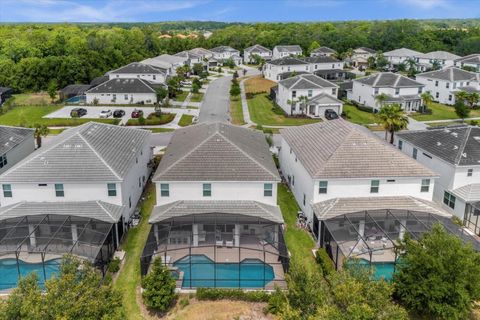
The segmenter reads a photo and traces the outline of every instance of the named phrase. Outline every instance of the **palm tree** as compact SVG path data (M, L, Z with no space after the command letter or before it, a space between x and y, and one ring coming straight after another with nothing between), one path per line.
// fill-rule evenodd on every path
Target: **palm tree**
M37 148L40 148L42 144L42 137L44 137L48 135L49 133L50 132L48 127L44 125L35 124L35 130L34 135L36 139L37 144Z
M382 126L385 130L385 140L387 140L387 132L391 133L390 134L390 143L393 144L394 140L394 133L407 128L409 121L407 116L402 108L399 104L390 104L382 107L376 115L378 121Z
M293 108L297 101L294 99L288 99L287 102L288 105L290 105L290 110L291 110L290 114L292 117L293 113Z
M384 93L381 93L376 96L375 95L375 100L378 107L379 105L379 109L382 108L385 102L388 98L388 95Z
M307 96L300 96L298 99L298 100L300 103L301 107L300 108L303 116L304 112L305 113L307 105L308 100L309 100Z
M459 101L465 102L468 98L468 93L464 91L460 91L456 93L455 92L455 96L456 100L461 100Z
M470 108L474 108L478 103L480 99L480 95L478 93L474 92L467 94L465 101L469 104Z
M416 72L417 62L412 58L410 58L406 60L406 64L408 67L408 71L414 74Z
M432 63L431 70L439 70L441 69L441 65L438 60L434 60Z
M422 92L421 97L422 99L426 108L424 111L429 108L433 100L433 96L431 95L430 91L427 91L423 93Z

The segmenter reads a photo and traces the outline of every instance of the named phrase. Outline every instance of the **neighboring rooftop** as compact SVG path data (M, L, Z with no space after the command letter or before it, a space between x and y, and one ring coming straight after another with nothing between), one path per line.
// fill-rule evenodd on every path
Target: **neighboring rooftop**
M137 62L134 62L127 65L114 70L109 72L109 74L162 74L165 73L157 68L155 68L150 65Z
M359 47L354 50L355 51L363 51L368 53L372 53L372 54L376 53L376 51L370 48L366 47Z
M342 119L337 119L309 125L288 128L280 130L281 135L292 149L298 159L313 178L373 178L406 177L434 177L438 175L376 136L367 129L351 123Z
M273 48L280 52L301 52L302 50L302 48L298 45L278 45Z
M455 67L448 67L448 68L417 74L417 77L424 77L448 81L452 82L457 81L462 81L475 80L477 76L475 73L466 71L462 69Z
M279 175L274 163L263 133L248 129L222 123L203 123L175 131L155 174L154 181L280 181Z
M428 153L433 155L451 164L461 166L480 165L480 127L468 126L457 126L455 127L447 127L416 131L406 131L398 133L397 136L400 139L405 140Z
M4 87L0 86L0 94L6 93L7 92L12 91L12 89L8 87Z
M331 95L324 92L323 92L319 94L315 96L314 96L308 100L308 103L312 103L315 102L319 104L325 105L334 104L342 104L343 106L343 101L342 101Z
M338 86L316 75L307 73L308 74L303 74L299 75L279 81L279 85L281 85L291 90L294 89L319 89L327 87L338 87Z
M122 181L129 170L134 164L140 150L148 142L150 134L147 130L135 129L119 126L90 122L79 126L68 129L52 139L49 144L37 150L15 165L0 176L0 181L15 183L30 182L48 183L97 181L108 182Z
M325 46L322 46L312 51L311 53L318 53L331 54L335 54L338 53L334 50L330 48Z
M140 62L143 64L150 65L157 68L167 69L171 67L172 65L177 64L181 64L185 63L186 59L182 57L166 54L162 54L162 55L155 57L146 59Z
M8 152L24 141L30 138L34 139L33 138L34 133L35 129L16 127L4 126L0 126L0 155L6 154Z
M79 84L70 84L72 85L68 85L59 91L64 95L82 95L93 86L89 85Z
M455 62L465 63L470 64L480 64L480 54L473 54L462 57L461 57L455 60Z
M446 51L435 51L427 53L418 55L417 58L423 59L438 60L455 60L461 58L460 56L456 55Z
M254 45L246 48L245 47L245 51L252 53L261 53L259 52L266 53L272 53L272 50L269 49L261 45L257 44Z
M219 46L211 49L210 50L210 51L218 53L229 52L233 53L237 53L239 51L229 46Z
M333 63L340 62L340 60L330 56L316 56L312 57L307 57L303 59L301 59L309 63Z
M390 51L384 52L383 54L384 56L401 57L414 57L420 55L424 54L423 53L406 48L399 48L401 49L397 49Z
M284 221L280 210L278 206L272 206L257 201L225 200L201 200L197 201L189 200L182 200L155 207L149 220L149 223L156 223L173 218L194 215L222 214L241 215L264 219L276 223L283 223Z
M269 61L268 64L278 65L282 66L283 65L306 65L309 63L301 59L293 57L284 57L282 58L281 58Z
M480 183L472 183L474 184L469 184L458 188L453 190L452 189L452 193L461 198L465 201L468 202L475 202L480 201Z
M86 91L86 93L129 93L127 94L136 93L156 93L152 86L148 81L142 79L136 78L114 78Z
M372 75L357 79L352 80L354 81L369 85L373 87L390 87L394 88L403 87L423 87L424 85L416 81L402 75L389 72L381 72Z

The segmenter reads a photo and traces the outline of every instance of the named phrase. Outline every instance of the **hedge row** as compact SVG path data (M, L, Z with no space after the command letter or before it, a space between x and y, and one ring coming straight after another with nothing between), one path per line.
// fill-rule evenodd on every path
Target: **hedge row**
M245 301L250 302L269 302L270 294L264 291L245 291L241 289L229 289L207 288L198 288L196 294L196 298L199 300L220 300L224 299Z

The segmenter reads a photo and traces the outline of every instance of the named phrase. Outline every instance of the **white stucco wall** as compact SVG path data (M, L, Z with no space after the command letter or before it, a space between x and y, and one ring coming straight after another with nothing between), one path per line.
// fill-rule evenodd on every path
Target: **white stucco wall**
M273 58L274 59L276 59L289 56L301 56L303 51L295 51L283 52L279 52L277 48L275 46L272 52Z
M286 72L292 72L296 71L297 72L301 71L304 72L311 72L310 67L311 66L307 64L293 65L276 65L268 63L265 66L264 75L266 79L277 82L282 79L279 78L279 74Z
M152 83L165 83L166 79L164 74L133 74L129 73L125 74L121 73L111 73L110 72L109 77L110 80L115 79L129 79L136 78L146 80Z
M432 96L434 101L444 104L451 105L455 105L455 95L452 91L456 89L460 91L462 87L471 86L476 87L477 83L474 81L455 81L455 82L436 79L426 77L422 76L417 76L415 80L425 85L424 92L429 91Z
M320 88L308 90L291 90L280 84L279 83L278 89L278 93L276 99L276 103L288 114L300 114L300 103L297 102L295 108L295 112L292 113L292 108L288 101L289 100L293 100L298 101L298 97L305 96L311 98L316 96L322 93L325 93L334 97L337 98L338 92L338 88L336 87ZM292 96L292 91L296 91L296 96L294 99ZM341 114L341 104L339 110Z
M137 104L142 102L146 104L152 104L156 102L157 98L156 93L152 92L153 93L119 93L115 94L105 93L94 93L86 92L86 104L93 104L94 100L97 99L99 105L104 104L122 104L120 105L129 104ZM127 97L127 99L124 98Z
M250 56L257 55L264 59L270 59L272 56L272 52L260 52L262 53L256 52L251 54L250 52L246 51L244 51L244 55L243 59L244 63L253 63L253 58Z

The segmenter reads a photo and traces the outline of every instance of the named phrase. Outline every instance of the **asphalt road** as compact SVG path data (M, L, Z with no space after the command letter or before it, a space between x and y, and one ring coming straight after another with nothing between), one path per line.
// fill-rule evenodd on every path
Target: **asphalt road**
M229 93L232 76L226 76L212 81L209 85L205 94L202 104L200 108L200 112L198 122L229 122Z

